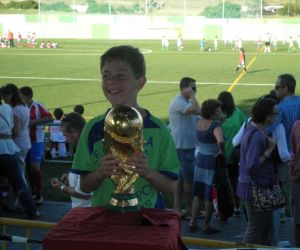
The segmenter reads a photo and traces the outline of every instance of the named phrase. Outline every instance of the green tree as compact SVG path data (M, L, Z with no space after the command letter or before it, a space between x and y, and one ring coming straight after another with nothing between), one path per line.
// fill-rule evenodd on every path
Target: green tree
M240 5L228 2L225 2L224 9L225 18L240 18L241 16L241 7ZM209 18L221 18L223 14L223 3L220 3L216 6L210 5L206 7L202 13L201 14Z

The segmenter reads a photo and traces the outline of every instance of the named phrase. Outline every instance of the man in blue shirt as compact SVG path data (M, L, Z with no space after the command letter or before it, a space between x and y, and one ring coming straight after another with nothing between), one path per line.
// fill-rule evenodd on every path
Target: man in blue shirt
M180 164L179 180L176 183L174 195L174 209L183 217L186 215L191 215L192 201L192 187L194 172L196 137L196 133L197 115L200 114L200 107L196 98L196 80L189 77L183 77L180 82L180 93L171 101L169 109L169 128L175 143ZM184 199L186 210L183 215L181 211L181 206L182 198Z
M290 74L283 74L278 77L275 86L276 95L280 101L278 105L278 109L279 113L272 127L275 128L281 121L283 124L285 129L288 149L291 151L291 145L290 141L292 126L295 121L300 119L300 97L295 95L296 81L294 77Z

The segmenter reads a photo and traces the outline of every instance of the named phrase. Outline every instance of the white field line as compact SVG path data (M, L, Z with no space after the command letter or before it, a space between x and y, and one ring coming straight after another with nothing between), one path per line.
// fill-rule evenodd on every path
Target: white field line
M21 79L40 80L44 80L63 81L78 81L93 82L97 82L101 81L99 79L95 79L77 78L54 78L42 77L22 76L0 76L0 79ZM162 81L148 80L147 83L156 84L174 84L178 85L179 84L178 81ZM274 86L274 84L262 83L259 84L255 83L239 83L239 86ZM197 85L230 85L233 83L221 83L201 82L197 82Z
M8 52L3 52L3 50L0 50L0 54L6 55L17 56L66 56L64 55L73 56L98 56L105 52L107 50L105 49L92 49L93 48L91 45L91 49L67 49L62 48L51 50L52 51L45 49L38 49L40 48L35 49L30 52L26 49L26 53L21 53L16 50ZM140 48L141 52L145 54L166 54L164 55L171 54L189 54L214 55L235 55L238 53L230 52L220 52L214 51L210 52L194 51L168 51L163 52L159 50L155 51L154 51L150 49L146 49ZM265 53L257 52L247 52L248 55L256 55L279 56L298 56L299 58L299 53L282 53L274 52L266 54ZM81 52L79 51L86 52L92 52L94 51L98 53L87 53L89 54L83 53L63 53L65 52ZM42 51L46 51L50 53L38 53ZM62 53L58 53L60 50Z

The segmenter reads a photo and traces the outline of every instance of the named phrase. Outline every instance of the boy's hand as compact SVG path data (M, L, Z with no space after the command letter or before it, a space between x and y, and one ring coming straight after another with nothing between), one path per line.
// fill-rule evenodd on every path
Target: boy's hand
M62 176L60 178L60 179L63 183L67 183L69 180L69 174L67 173L66 173L62 174Z
M112 155L108 154L108 155L103 156L101 162L101 166L102 167L98 168L97 172L100 179L108 178L112 175L122 172L122 167L119 160L118 160Z
M57 189L60 189L63 184L58 178L52 178L51 181L52 188L53 187Z
M130 158L128 159L127 164L136 167L132 169L132 170L139 174L139 176L147 178L148 174L152 171L149 166L148 163L148 159L145 153L141 152L138 152Z

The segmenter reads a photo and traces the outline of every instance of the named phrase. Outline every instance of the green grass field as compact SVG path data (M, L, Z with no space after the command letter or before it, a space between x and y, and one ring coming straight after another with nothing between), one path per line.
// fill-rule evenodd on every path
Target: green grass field
M252 103L260 96L267 93L273 88L277 75L284 73L292 73L298 80L300 76L300 55L297 51L289 54L286 46L279 43L277 52L266 54L256 51L256 46L254 42L244 42L247 63L252 62L248 74L234 74L233 71L238 61L238 52L233 52L231 46L224 48L223 44L220 42L218 51L206 52L200 52L197 41L185 41L183 51L177 51L175 41L171 41L168 53L161 51L160 41L115 40L111 41L95 40L58 40L60 47L59 49L20 48L0 49L0 86L9 82L14 83L18 86L30 85L34 91L34 99L43 103L52 112L54 108L61 107L66 112L70 112L75 104L83 104L85 108L85 117L92 117L104 112L110 106L102 94L99 69L99 56L109 47L122 44L129 44L140 48L145 54L147 66L147 76L148 82L139 95L139 103L160 118L167 120L168 114L168 107L171 100L178 92L178 82L184 76L190 76L197 80L198 87L197 98L201 102L209 98L216 98L220 92L229 88L233 82L237 82L236 86L232 89L232 93L238 106L248 115ZM300 93L299 83L296 92ZM212 42L208 42L208 46L212 46Z

